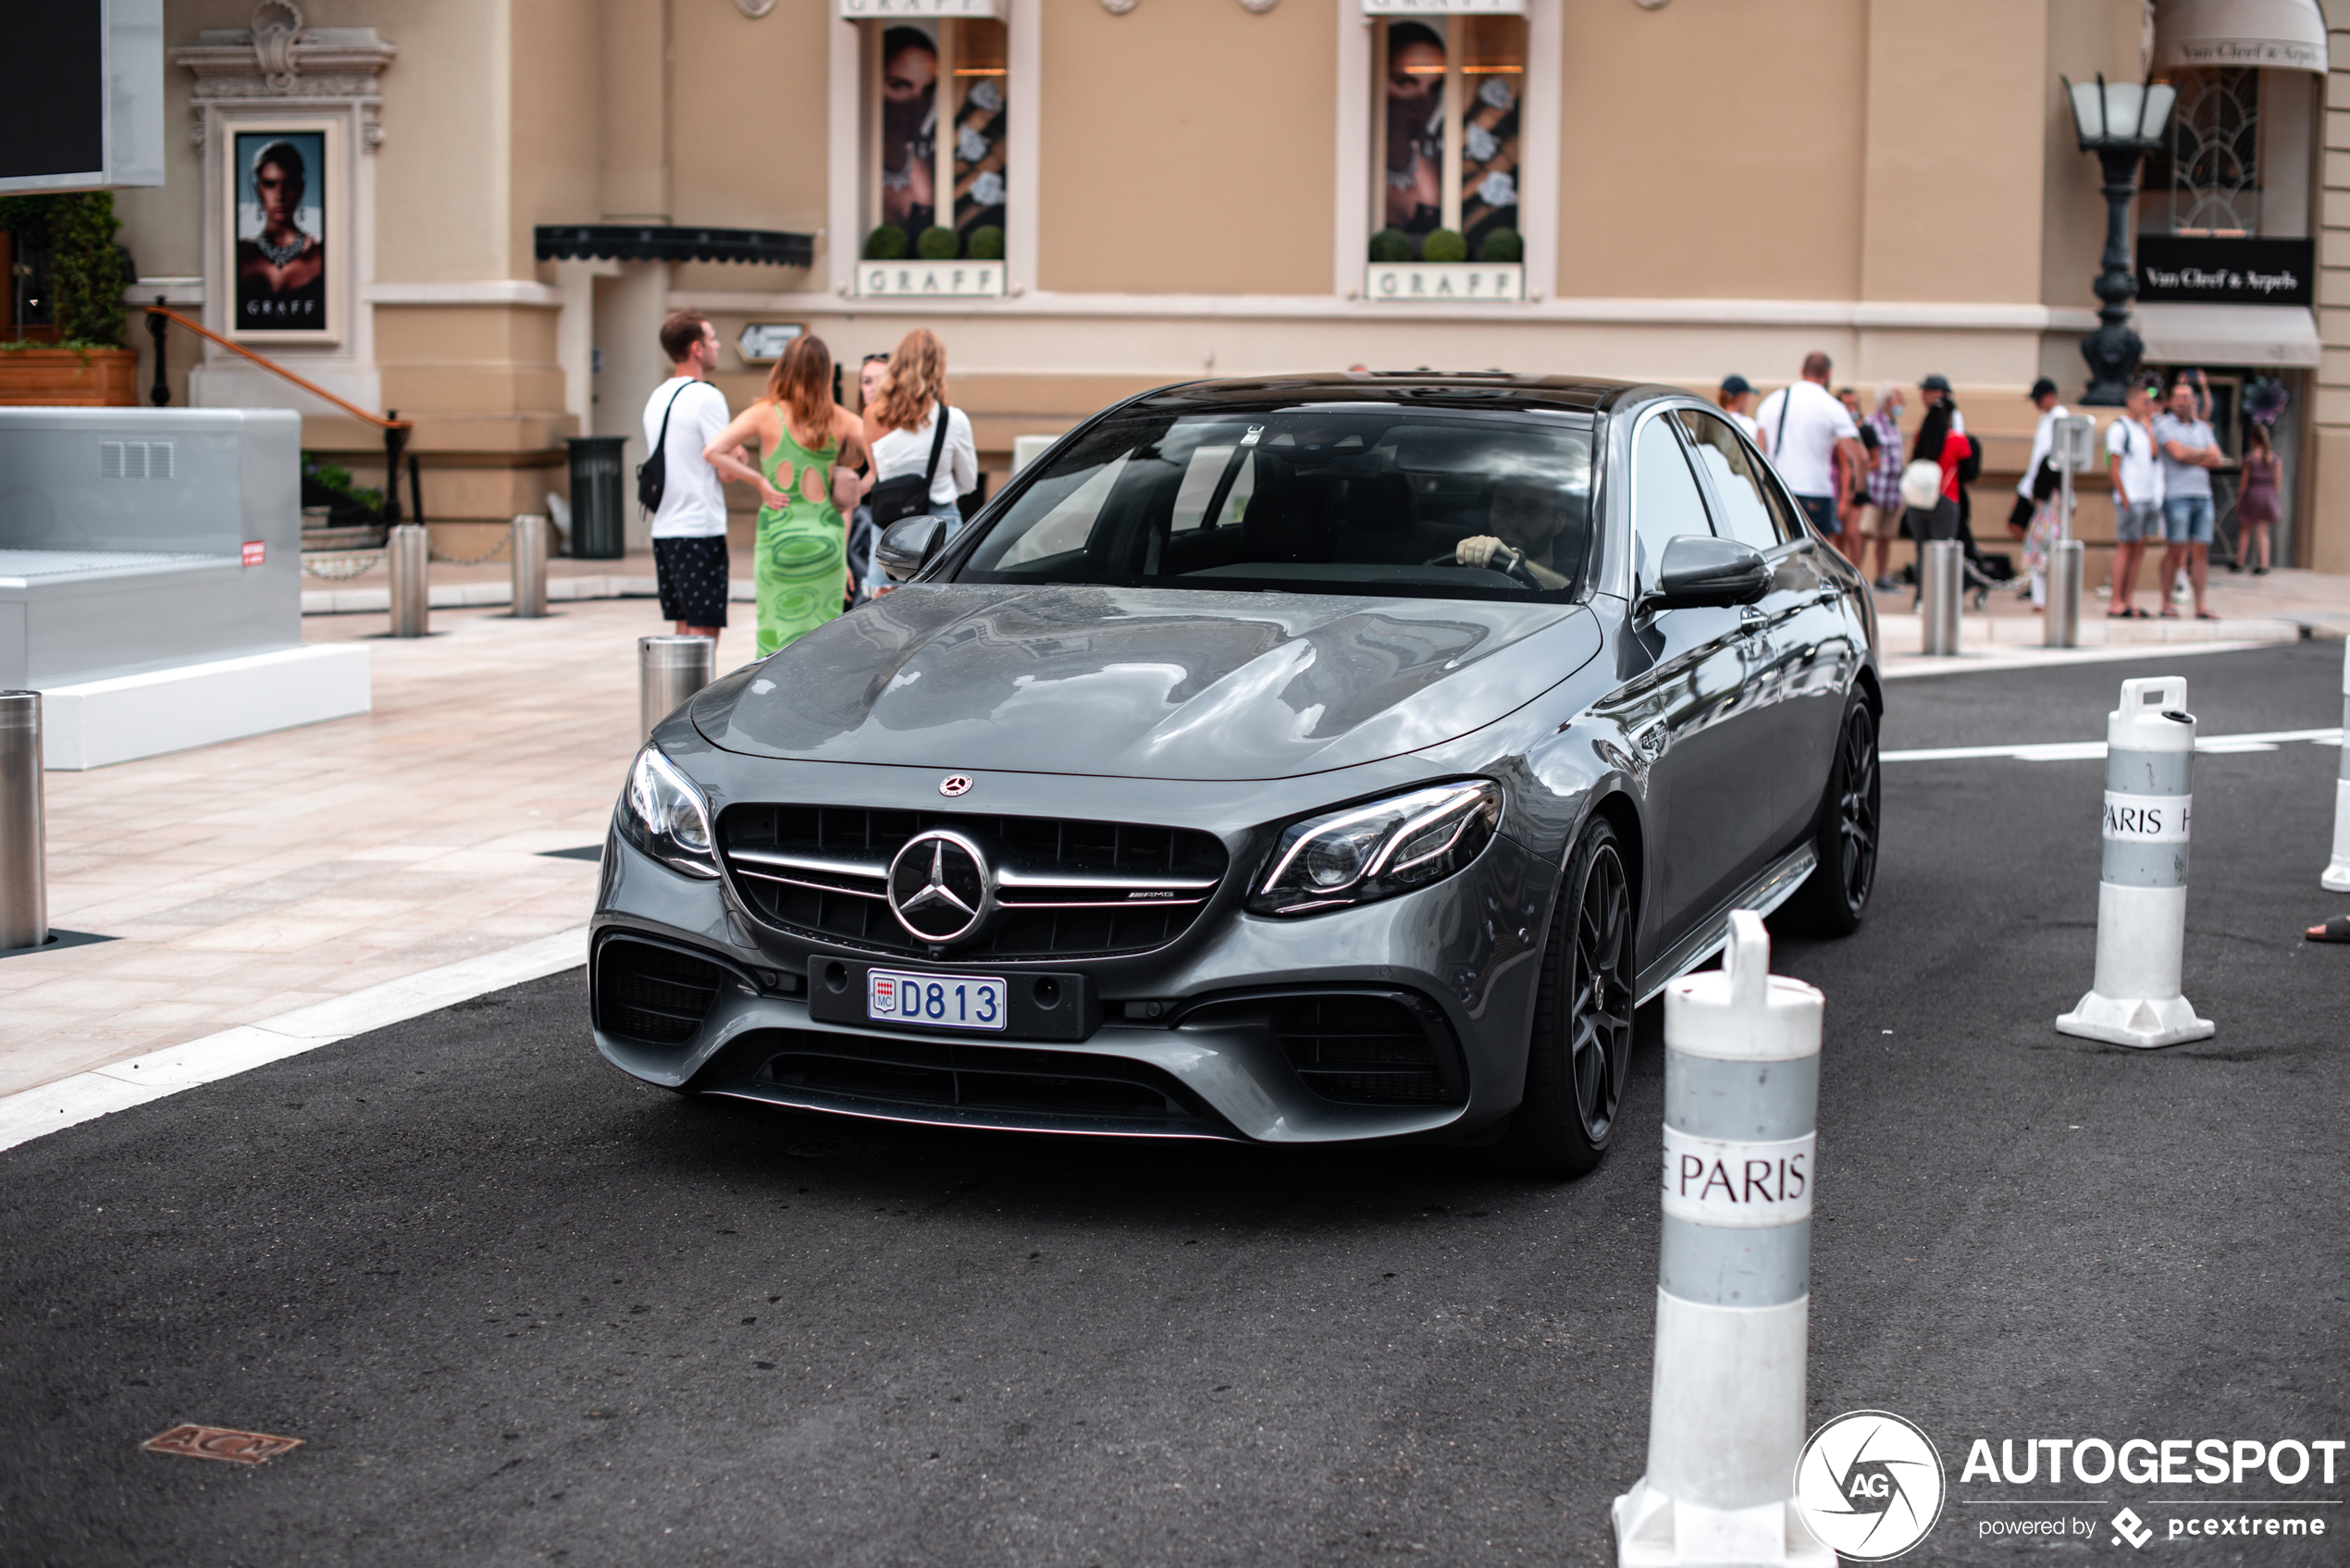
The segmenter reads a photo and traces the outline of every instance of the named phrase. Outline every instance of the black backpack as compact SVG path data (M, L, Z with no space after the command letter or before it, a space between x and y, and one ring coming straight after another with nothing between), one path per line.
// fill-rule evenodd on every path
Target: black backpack
M636 470L637 494L640 506L647 514L657 513L665 491L665 464L666 433L675 402L688 388L680 388L664 412L660 435L648 458Z

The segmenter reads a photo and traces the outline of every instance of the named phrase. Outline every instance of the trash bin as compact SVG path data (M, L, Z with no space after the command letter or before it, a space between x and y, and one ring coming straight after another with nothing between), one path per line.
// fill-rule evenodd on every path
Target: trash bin
M623 557L625 549L622 474L625 437L579 437L567 438L570 500L573 520L569 553L576 559L613 560Z

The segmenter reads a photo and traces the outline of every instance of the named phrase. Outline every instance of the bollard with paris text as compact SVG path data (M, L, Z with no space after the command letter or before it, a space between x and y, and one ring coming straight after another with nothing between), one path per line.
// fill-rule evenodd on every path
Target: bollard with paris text
M2327 891L2350 892L2350 639L2344 645L2344 729L2340 772L2337 783L2336 815L2331 862L2322 874L2320 883Z
M2191 774L2196 725L2185 709L2188 685L2183 676L2131 679L2121 685L2120 707L2109 714L2094 985L2074 1010L2056 1019L2059 1032L2135 1047L2158 1047L2209 1037L2216 1031L2181 994L2192 802Z
M1769 938L1758 914L1734 910L1722 970L1686 976L1665 991L1666 1079L1662 1181L1663 1228L1650 1435L1645 1475L1612 1507L1620 1567L1835 1568L1836 1555L1811 1533L1795 1504L1794 1475L1805 1442L1809 1264L1824 996L1814 987L1769 973Z

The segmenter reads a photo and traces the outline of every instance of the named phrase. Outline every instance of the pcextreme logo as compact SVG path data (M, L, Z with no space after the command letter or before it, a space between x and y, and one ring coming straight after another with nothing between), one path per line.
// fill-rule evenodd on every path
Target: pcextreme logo
M1796 1501L1814 1535L1847 1562L1882 1562L1908 1551L1932 1531L1945 1501L1945 1476L1936 1449L1920 1427L1893 1413L1863 1410L1837 1416L1812 1433L1796 1469Z

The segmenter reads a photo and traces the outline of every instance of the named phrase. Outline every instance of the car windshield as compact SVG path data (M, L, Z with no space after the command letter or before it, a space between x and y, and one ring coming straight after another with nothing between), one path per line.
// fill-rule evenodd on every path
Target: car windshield
M1466 413L1354 405L1239 414L1113 417L1041 461L951 576L962 582L1084 584L1516 599L1568 597L1589 552L1592 422L1587 414Z

